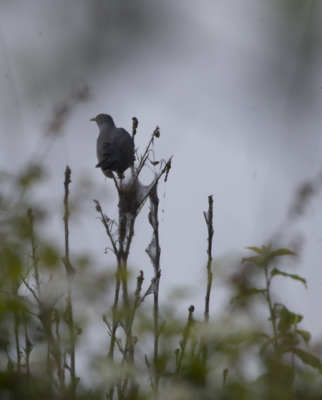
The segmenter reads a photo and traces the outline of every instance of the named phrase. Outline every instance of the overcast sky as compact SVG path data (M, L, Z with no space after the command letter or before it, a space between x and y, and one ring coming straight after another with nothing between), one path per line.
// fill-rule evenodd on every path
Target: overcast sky
M99 199L105 211L112 218L117 216L117 199L113 182L106 180L100 170L95 169L97 126L90 119L102 112L112 115L117 126L131 131L132 117L137 116L139 123L136 145L142 152L157 124L161 130L161 138L155 142L155 159L174 157L168 181L159 185L162 278L160 284L161 298L180 284L191 288L183 308L195 303L197 315L202 315L205 289L207 233L202 212L207 210L209 194L214 198L214 231L213 252L217 269L210 309L213 313L226 306L229 300L223 290L222 276L227 276L237 260L250 254L243 248L265 244L281 230L299 184L316 176L322 168L321 140L322 60L320 3L308 0L295 2L258 0L164 1L160 2L140 1L24 1L9 0L0 3L0 53L1 129L0 168L17 172L30 158L42 139L44 130L53 113L54 106L68 97L72 86L87 82L93 97L76 108L57 141L53 142L44 160L49 175L39 196L55 214L47 233L57 238L62 226L63 174L67 163L72 170L71 196L82 196L80 212L73 219L70 231L72 253L85 249L95 254L100 265L113 263L113 254L103 254L108 243L92 202L92 198ZM316 317L321 305L322 212L320 195L312 199L305 216L282 232L282 245L302 242L299 261L286 263L286 271L307 277L308 290L300 283L276 277L276 291L284 303L305 316L302 327L313 332L313 339L322 336L322 319ZM151 237L151 230L146 218L147 205L137 221L130 261L135 270L144 269L148 283L153 274L149 259L144 251ZM146 183L153 176L146 174Z

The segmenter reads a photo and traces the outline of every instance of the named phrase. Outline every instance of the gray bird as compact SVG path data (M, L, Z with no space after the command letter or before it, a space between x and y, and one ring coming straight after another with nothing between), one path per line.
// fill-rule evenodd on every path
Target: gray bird
M133 139L125 129L116 127L111 116L106 114L100 114L96 117L91 119L90 121L95 121L99 128L99 135L97 141L97 157L99 162L96 166L97 168L101 168L105 176L113 179L113 171L117 173L121 179L124 177L123 172L133 165L134 161L134 143Z

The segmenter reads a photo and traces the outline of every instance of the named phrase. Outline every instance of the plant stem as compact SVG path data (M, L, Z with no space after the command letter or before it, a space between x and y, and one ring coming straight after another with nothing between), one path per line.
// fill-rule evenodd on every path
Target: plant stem
M208 230L208 247L207 252L208 256L207 267L207 288L205 300L205 313L204 311L205 322L208 323L209 319L209 305L212 282L213 275L211 271L212 255L212 241L214 232L213 227L213 197L209 195L208 199L209 207L207 214L204 211L204 215Z
M38 294L38 298L39 297L41 296L40 289L39 273L38 268L38 258L36 252L36 247L34 235L34 230L33 225L34 219L33 215L32 210L30 207L27 212L27 216L29 220L30 224L30 234L32 249L32 256L33 264L35 272L35 277Z
M182 341L180 343L181 349L176 367L175 373L178 374L180 371L183 359L185 352L187 342L189 338L190 332L193 322L193 317L194 307L195 306L191 305L188 310L189 312L187 324L184 330L183 337Z
M20 311L16 310L14 312L14 331L16 347L17 359L17 370L18 374L20 373L21 365L21 355L19 339L19 333L20 321L20 317L18 313Z
M273 329L274 335L275 336L277 335L276 322L274 312L271 301L270 294L270 280L268 276L268 267L267 263L264 267L265 276L266 284L266 288L267 292L266 293L266 297L269 307L270 315L272 322ZM276 352L277 350L278 345L277 340L277 339L274 342L274 346Z
M64 201L64 206L65 210L63 220L64 220L65 238L65 256L63 260L66 269L67 279L67 306L66 311L67 317L67 322L69 330L70 350L70 374L71 378L70 393L70 399L74 400L76 396L76 385L77 387L75 368L75 343L74 324L73 320L72 299L72 281L75 274L75 270L70 262L69 251L69 213L70 215L68 203L69 197L69 185L71 182L71 172L70 168L66 165L64 186L65 190Z
M210 298L212 283L213 275L211 271L212 259L212 241L214 232L213 227L213 197L208 195L208 213L204 212L204 217L206 222L208 233L208 246L207 251L208 257L206 269L207 269L207 284L205 300L204 322L206 326L209 321L209 308ZM200 345L200 351L202 367L205 369L208 355L208 349L205 341L202 337Z
M31 342L30 341L27 330L27 319L24 312L23 316L24 322L25 344L25 353L26 371L26 375L28 383L29 383L30 379L30 364L29 360L30 358L30 354L32 350L33 346Z
M157 181L149 193L150 205L150 211L148 217L150 223L153 229L152 239L150 244L146 251L150 257L153 266L155 283L154 290L153 320L154 322L154 355L153 359L154 369L154 380L153 385L155 396L158 397L159 382L160 378L158 349L160 332L159 325L159 292L160 270L160 258L161 250L159 242L159 230L158 213L159 199L157 193L157 186L158 182Z

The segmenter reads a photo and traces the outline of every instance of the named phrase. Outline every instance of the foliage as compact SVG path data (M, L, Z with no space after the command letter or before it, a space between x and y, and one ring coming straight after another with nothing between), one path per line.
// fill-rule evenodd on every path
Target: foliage
M30 200L33 186L42 184L42 168L33 166L17 178L3 173L0 185L1 219L0 234L1 289L0 314L0 398L25 399L92 399L96 398L139 399L161 398L210 399L214 398L229 399L317 399L322 397L321 384L322 365L319 357L310 346L311 332L298 328L304 317L275 299L272 284L277 275L307 285L303 277L285 272L277 263L288 257L297 257L292 251L271 245L247 248L255 254L242 259L240 269L248 267L242 279L235 282L233 295L229 307L230 313L211 318L210 302L212 281L212 196L209 197L209 211L204 214L208 232L208 261L205 270L207 281L204 321L197 321L194 316L194 305L189 307L187 316L179 319L166 315L161 317L158 301L158 290L161 273L159 268L160 250L158 240L158 211L157 184L162 175L167 177L172 161L162 163L159 172L151 184L146 186L140 184L138 176L149 158L149 145L161 135L157 127L143 156L138 158L139 165L132 173L132 179L127 183L114 180L120 200L118 221L111 220L104 212L99 202L95 200L96 208L116 258L116 275L99 276L92 291L89 283L83 287L77 280L91 260L72 260L69 253L69 194L72 171L67 167L65 173L64 219L65 229L65 250L61 251L42 237L40 226L46 219L46 211ZM134 232L135 219L148 198L150 202L149 221L152 227L152 240L147 249L155 273L150 285L144 285L144 271L138 275L135 293L129 294L128 284L130 279L127 261ZM103 324L94 323L88 314L106 300L106 292L114 287L113 303L104 305L112 311L101 315L109 336L109 350L101 348L99 357L91 347L90 327L95 325L96 335L106 335ZM257 316L253 308L259 298L263 300L261 315ZM142 308L144 302L153 309L153 317ZM6 189L9 182L15 189L14 196ZM92 306L82 309L81 297ZM89 358L89 363L83 367L79 360ZM255 377L249 372L254 367L258 371ZM88 365L92 365L94 374L90 374ZM133 134L138 126L134 119ZM235 318L236 311L243 319Z

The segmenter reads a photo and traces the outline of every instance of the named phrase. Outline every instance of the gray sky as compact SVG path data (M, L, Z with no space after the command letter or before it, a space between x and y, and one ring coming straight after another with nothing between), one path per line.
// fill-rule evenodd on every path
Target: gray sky
M16 1L1 1L0 15L1 167L15 172L23 166L42 139L43 132L55 104L69 96L71 86L86 80L94 97L78 107L66 124L63 135L53 143L46 157L48 179L38 196L53 210L62 210L63 174L67 163L72 170L71 196L82 196L82 205L71 226L71 247L75 253L85 248L97 255L98 263L111 263L114 256L103 254L108 243L94 209L93 198L100 200L105 212L112 218L116 216L117 200L113 184L94 168L96 161L95 145L98 129L89 119L102 112L112 115L117 126L130 130L133 116L138 117L139 125L136 146L143 150L157 124L161 129L161 137L155 144L155 159L174 157L168 183L159 185L160 209L165 211L160 216L162 277L160 287L162 297L180 284L190 287L188 299L183 302L184 309L195 303L197 314L202 315L205 289L206 227L202 212L207 210L207 195L214 196L214 257L224 277L230 273L228 260L238 260L248 255L245 246L260 246L270 240L283 224L298 185L305 180L313 178L321 169L321 101L322 97L321 54L321 5L313 1L298 1L294 7L289 1L228 0L160 2L140 1L129 2L99 1ZM320 197L314 197L304 218L284 231L282 245L289 245L296 240L304 243L297 263L286 262L286 271L307 277L308 291L299 283L276 277L276 291L284 303L305 316L302 327L313 332L313 338L321 337L322 320L315 318L322 299L320 295L322 242ZM147 285L152 273L150 262L144 251L151 237L146 207L136 224L136 234L131 253L133 268L145 270ZM220 275L215 282L210 309L213 314L228 303ZM49 235L57 236L56 232L63 232L61 216L57 215L47 229Z

